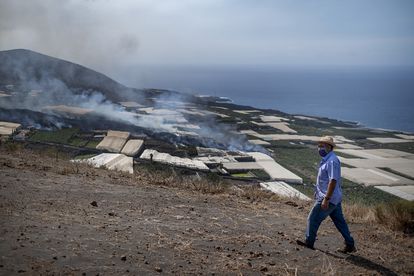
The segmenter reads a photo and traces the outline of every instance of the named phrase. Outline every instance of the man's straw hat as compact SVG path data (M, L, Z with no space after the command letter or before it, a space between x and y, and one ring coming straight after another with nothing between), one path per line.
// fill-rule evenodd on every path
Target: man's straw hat
M320 138L319 142L321 143L325 143L331 145L333 147L337 146L336 145L334 142L334 141L333 137L329 136L324 136Z

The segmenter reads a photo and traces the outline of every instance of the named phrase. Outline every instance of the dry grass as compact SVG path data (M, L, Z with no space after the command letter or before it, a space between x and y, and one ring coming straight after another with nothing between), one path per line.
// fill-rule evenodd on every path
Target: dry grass
M372 207L369 207L361 204L355 203L351 204L343 204L343 211L347 221L357 223L362 223L367 222L371 223L376 221L375 217L375 213Z
M79 174L80 172L81 164L77 162L69 162L71 163L66 163L60 167L57 168L57 173L62 175Z
M56 161L61 160L68 160L70 159L70 155L67 153L60 151L59 148L55 147L48 147L48 148L35 152L42 157L51 158L55 159Z
M254 201L261 201L266 200L275 201L279 201L280 197L277 195L268 191L264 190L259 186L257 185L252 185L254 186L249 186L243 187L240 196L249 200Z
M410 202L401 200L387 204L383 204L379 205L374 209L377 222L386 226L393 230L403 231L405 233L410 234L414 234L414 202Z
M333 275L331 276L337 275L336 271L334 267L325 253L323 256L322 262L322 266L319 268L321 269L320 274L323 275Z
M385 226L390 229L396 231L401 231L408 234L414 234L414 202L404 201L406 200L401 200L385 204L381 204L373 207L366 206L360 203L346 204L343 206L346 219L351 222L358 223L376 223Z
M17 143L13 141L6 141L5 143L4 141L4 146L3 148L8 152L15 153L13 152L19 151L23 149L23 147L21 143Z
M357 223L377 223L385 226L395 231L402 231L408 234L414 234L414 202L410 202L401 200L388 204L382 204L375 207L370 207L360 203L344 204L344 211L347 221ZM145 170L135 174L135 178L138 178L142 182L154 185L158 185L185 189L200 192L204 194L220 194L230 192L231 185L220 179L212 180L211 177L197 175L182 175L173 168L169 167L167 169L159 170ZM242 187L235 195L255 202L270 201L281 201L283 198L271 192L264 190L258 185ZM87 170L94 170L90 166L82 165L78 163L67 162L60 162L57 173L64 175L84 173ZM116 174L120 177L127 178L131 178L130 174L119 172L110 172Z
M284 199L277 195L262 189L259 185L246 185L241 188L237 188L219 177L214 178L209 175L201 174L184 174L180 171L168 166L152 167L139 166L135 171L134 176L127 173L112 171L107 173L114 179L123 179L123 183L129 183L132 185L143 184L158 185L178 188L188 190L195 191L206 194L215 194L230 193L235 196L257 202L276 201L280 201ZM375 207L369 207L360 203L348 204L343 204L344 214L349 222L360 223L375 223L386 227L395 231L401 231L408 234L414 234L414 202L402 201L379 205ZM10 143L7 145L2 145L2 149L13 156L17 160L7 163L9 167L22 167L26 166L46 171L52 171L61 175L80 174L93 177L106 172L97 168L93 168L87 164L70 162L65 154L57 152L56 149L52 149L40 152L27 150L14 143ZM24 162L18 161L20 159L25 160ZM300 200L294 200L295 203Z
M199 191L203 193L213 194L217 194L226 192L228 188L228 186L226 183L222 182L215 183L211 183L208 181L204 179L200 179L202 180L192 181L192 183L191 183L195 190Z
M296 267L289 267L289 265L285 263L285 267L281 268L280 271L281 272L280 275L295 276L299 275L298 274L298 268Z
M193 175L183 175L177 172L174 168L170 167L164 167L164 169L154 168L141 168L139 175L140 179L144 180L148 183L154 185L160 185L164 186L182 188L188 190L196 191L207 194L218 194L223 193L229 190L230 185L226 182L220 179L213 181L205 176L200 176L199 174Z

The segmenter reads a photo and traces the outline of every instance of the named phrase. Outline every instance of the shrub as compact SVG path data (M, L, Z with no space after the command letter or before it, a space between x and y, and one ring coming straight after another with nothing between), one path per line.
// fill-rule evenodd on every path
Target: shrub
M401 200L386 204L382 204L376 207L374 211L376 219L378 223L383 224L389 227L393 230L398 230L408 234L414 234L414 202Z

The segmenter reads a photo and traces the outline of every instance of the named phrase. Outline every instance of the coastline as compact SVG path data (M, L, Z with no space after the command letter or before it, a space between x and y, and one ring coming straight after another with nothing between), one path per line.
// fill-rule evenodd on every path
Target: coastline
M322 120L334 120L338 122L348 124L354 129L366 130L371 131L375 131L393 133L412 135L414 134L414 131L409 131L397 129L390 129L378 127L371 127L364 124L360 121L356 121L344 119L313 115L301 113L290 113L277 109L271 109L252 106L240 104L236 102L232 99L228 97L220 96L215 96L205 94L201 95L197 95L197 97L204 98L208 98L224 100L225 101L213 101L218 104L227 103L239 106L245 108L263 110L269 110L277 112L286 114L292 116L304 116Z
M224 96L234 100L237 104L248 105L263 109L275 109L291 114L307 114L311 116L334 118L343 121L351 121L358 122L365 127L384 129L414 133L414 112L410 103L414 102L414 68L330 68L290 68L281 67L277 68L269 67L228 66L222 65L207 67L200 66L196 67L178 66L167 67L161 66L132 66L120 71L117 77L121 82L133 87L155 87L182 92L188 94L208 94L218 96Z

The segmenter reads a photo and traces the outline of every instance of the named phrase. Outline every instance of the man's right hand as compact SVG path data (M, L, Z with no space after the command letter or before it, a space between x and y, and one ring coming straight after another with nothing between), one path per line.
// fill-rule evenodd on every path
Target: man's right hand
M328 200L325 198L324 198L321 205L322 210L327 210L329 207L329 200Z

